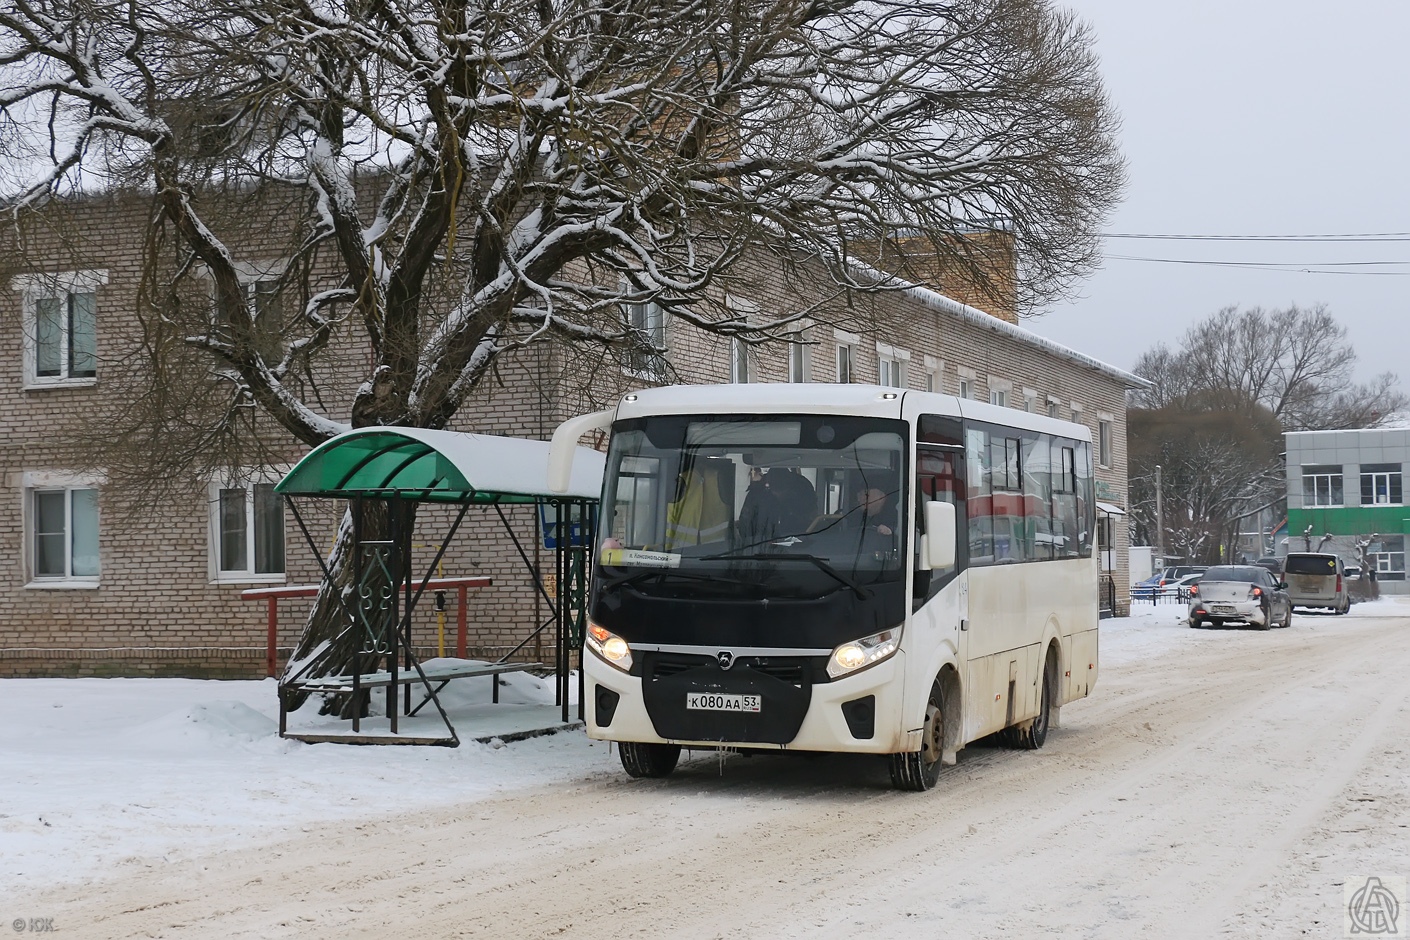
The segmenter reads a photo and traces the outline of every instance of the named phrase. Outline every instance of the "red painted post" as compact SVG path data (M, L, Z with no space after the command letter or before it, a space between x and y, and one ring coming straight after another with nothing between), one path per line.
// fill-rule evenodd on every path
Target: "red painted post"
M277 608L278 600L276 596L270 596L267 600L267 677L276 677L277 647L277 633L278 619Z
M457 657L461 659L467 658L467 603L468 587L463 584L458 586L457 607Z

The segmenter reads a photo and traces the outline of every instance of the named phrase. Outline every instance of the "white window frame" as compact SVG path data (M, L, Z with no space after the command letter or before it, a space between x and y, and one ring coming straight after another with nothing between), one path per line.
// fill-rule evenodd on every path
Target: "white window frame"
M252 469L228 473L211 481L208 488L208 558L210 583L227 584L258 584L283 583L287 582L288 552L287 526L283 517L283 499L279 498L281 525L282 552L284 556L284 571L255 573L255 485L275 485L290 469L289 467ZM222 570L221 563L222 543L221 492L228 489L243 489L245 493L245 568Z
M1103 468L1111 468L1114 464L1114 456L1112 452L1114 444L1113 431L1113 416L1105 413L1098 413L1098 465Z
M943 389L943 371L944 363L935 356L924 355L926 392L941 393Z
M1035 389L1024 387L1022 393L1024 401L1023 410L1027 413L1034 413L1036 404L1037 392Z
M973 399L977 392L977 373L972 369L962 366L957 368L959 390L958 397L962 399Z
M101 552L102 510L97 508L94 524L99 543L97 570L93 575L73 575L73 495L75 491L101 490L105 480L102 475L72 473L63 471L26 471L21 476L21 486L25 588L42 590L95 589L100 586L102 569ZM61 576L39 575L37 571L37 529L36 494L60 492L65 493L64 546L65 573Z
M905 389L908 383L908 368L911 352L877 341L876 346L878 357L878 384L884 386Z
M808 383L811 379L812 368L811 359L812 353L811 326L803 325L793 334L787 350L788 361L787 365L788 383Z
M27 390L39 390L58 387L83 387L96 385L98 381L95 358L95 376L69 376L68 370L71 348L68 317L61 317L60 350L61 371L59 376L38 376L38 327L37 302L43 299L52 299L71 304L73 295L93 293L95 310L95 357L99 289L108 283L108 273L106 268L45 274L28 274L14 277L11 282L12 289L21 294L23 347L23 387Z
M1403 471L1363 471L1359 472L1359 490L1358 494L1359 504L1365 506L1394 506L1403 505L1404 494L1403 485ZM1391 501L1392 477L1398 478L1402 488L1401 501ZM1377 481L1385 481L1385 499L1381 499L1376 487ZM1366 501L1364 497L1367 481L1370 477L1372 496L1371 502Z
M627 351L627 360L623 365L624 374L650 381L661 381L667 376L667 318L665 309L654 301L640 301L621 304L625 326L643 336L647 343L663 351L659 352L634 343ZM644 325L638 326L638 314Z
M1012 383L990 375L986 377L989 393L989 404L1000 407L1008 407L1010 396L1012 392Z
M1060 419L1059 409L1060 405L1060 398L1050 395L1046 398L1047 404L1047 415L1051 418L1056 419Z
M1341 508L1345 506L1345 475L1344 470L1336 472L1321 472L1307 473L1305 469L1302 473L1303 489L1303 508ZM1338 487L1341 491L1341 499L1333 502L1333 480L1338 481ZM1312 480L1312 499L1308 499L1308 480ZM1319 481L1325 482L1325 486L1321 486Z
M836 349L836 381L840 384L849 384L857 382L857 350L860 343L860 335L840 330L834 328L834 338L837 344Z
M757 363L752 346L739 337L731 337L729 345L729 382L736 384L740 384L758 380ZM727 308L735 317L744 319L747 324L753 325L760 308L756 303L726 293L724 302Z

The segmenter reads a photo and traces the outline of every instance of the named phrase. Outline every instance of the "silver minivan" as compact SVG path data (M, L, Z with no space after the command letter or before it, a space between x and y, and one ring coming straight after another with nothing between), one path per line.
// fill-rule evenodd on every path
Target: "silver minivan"
M1350 608L1350 598L1344 568L1338 555L1330 553L1289 553L1284 560L1283 575L1293 605L1299 607L1328 609L1338 614L1345 614Z

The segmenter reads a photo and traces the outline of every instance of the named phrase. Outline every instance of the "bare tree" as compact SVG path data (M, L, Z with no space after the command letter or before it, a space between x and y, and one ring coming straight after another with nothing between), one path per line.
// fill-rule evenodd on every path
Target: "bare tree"
M152 403L159 434L186 421L208 445L178 454L192 469L219 439L261 427L313 446L346 428L376 425L444 426L502 359L549 341L619 346L634 339L621 305L653 299L688 326L758 342L787 334L800 311L750 321L723 306L717 287L746 250L767 253L784 269L815 269L836 294L896 288L876 267L923 244L943 266L986 278L990 258L957 234L998 218L1013 237L1026 309L1056 297L1097 259L1096 233L1122 182L1113 112L1102 91L1088 30L1042 0L772 0L662 4L628 0L214 0L201 4L20 0L0 7L0 138L10 175L24 179L12 206L18 215L45 208L48 197L103 188L142 191L153 200L152 244L170 257L152 265L146 343L165 367L191 350L213 363L225 394L189 394L207 410L192 422L170 400ZM260 322L241 268L240 224L281 219L287 248L281 286L302 285L276 330ZM187 318L192 278L213 283L214 309ZM331 628L316 612L301 649L310 650ZM318 376L362 369L346 392ZM252 210L228 217L234 198L252 198ZM334 559L346 579L346 539ZM370 351L361 367L347 348Z
M1405 407L1408 398L1397 389L1398 378L1390 372L1358 385L1351 378L1357 357L1344 328L1322 304L1307 308L1295 306L1279 310L1225 308L1187 330L1177 352L1161 344L1141 356L1134 367L1137 373L1151 378L1156 385L1133 394L1133 404L1148 408L1178 407L1187 410L1244 410L1255 404L1271 411L1286 431L1373 427Z
M1278 454L1282 445L1278 426L1266 410L1252 417L1247 412L1190 412L1171 408L1156 410L1132 409L1128 414L1128 434L1131 468L1131 514L1138 536L1145 535L1149 544L1156 544L1155 466L1160 464L1165 529L1164 544L1178 557L1194 562L1216 562L1228 557L1241 519L1276 502L1286 487Z

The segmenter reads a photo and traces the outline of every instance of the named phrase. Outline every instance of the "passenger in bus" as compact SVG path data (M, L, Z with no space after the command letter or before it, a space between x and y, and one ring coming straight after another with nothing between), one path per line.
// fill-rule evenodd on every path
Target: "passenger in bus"
M749 484L741 510L738 525L740 536L746 543L753 544L760 541L803 534L814 517L817 496L812 484L801 475L786 468L773 468L768 470L758 467L751 467Z

